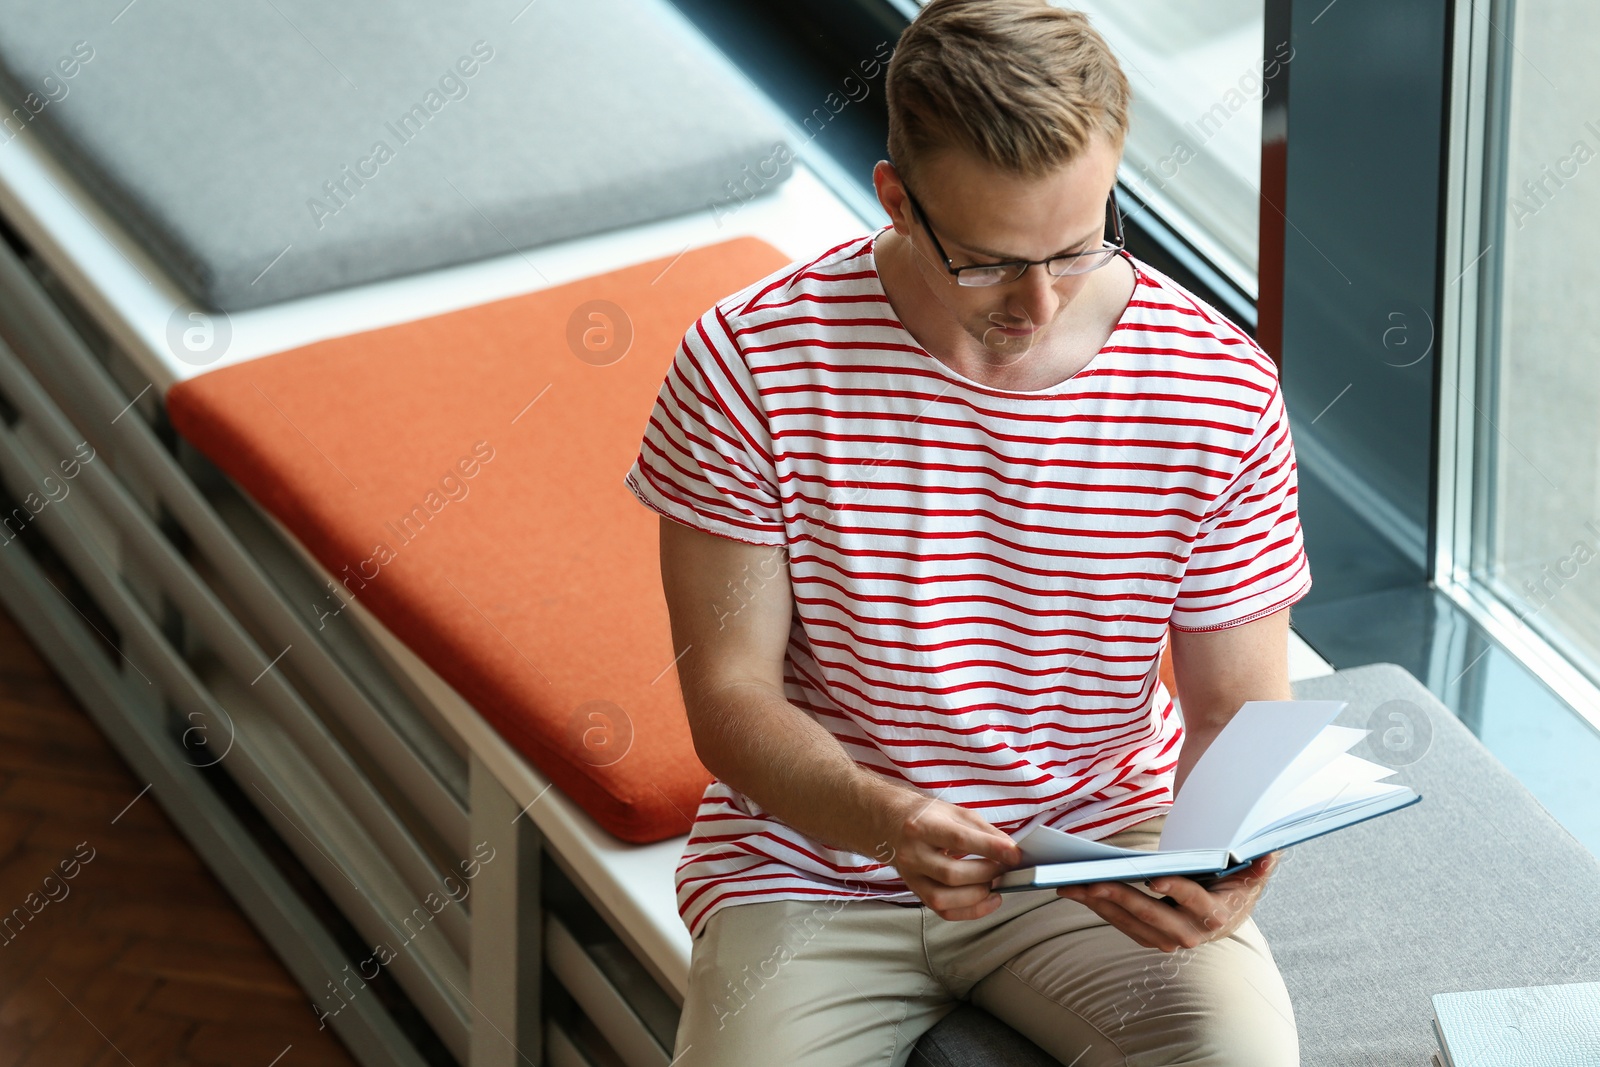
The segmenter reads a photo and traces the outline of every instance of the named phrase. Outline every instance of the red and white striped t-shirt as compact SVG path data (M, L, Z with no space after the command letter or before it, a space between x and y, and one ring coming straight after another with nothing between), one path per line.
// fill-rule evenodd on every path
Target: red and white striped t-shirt
M1042 391L1005 391L968 380L917 345L886 300L871 249L881 229L775 273L716 303L687 332L664 381L627 484L645 505L698 529L752 543L787 546L795 612L785 663L785 696L827 728L860 765L977 812L1008 834L1033 820L1098 839L1167 811L1183 727L1157 671L1167 627L1204 631L1245 623L1296 602L1312 583L1297 515L1296 463L1275 365L1246 334L1174 281L1124 252L1138 275L1132 299L1102 350L1072 378ZM891 865L814 842L718 780L706 789L675 878L680 913L693 935L723 906L782 899L916 899Z

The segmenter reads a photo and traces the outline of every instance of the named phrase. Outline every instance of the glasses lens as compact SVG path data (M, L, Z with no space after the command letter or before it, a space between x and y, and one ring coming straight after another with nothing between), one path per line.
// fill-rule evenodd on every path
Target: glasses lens
M1105 265L1119 250L1114 246L1109 245L1094 252L1056 258L1047 262L1047 269L1051 275L1056 276L1085 273Z
M1015 265L1004 265L1000 266L980 266L959 268L957 272L957 282L963 286L976 287L991 286L1006 283L1020 276L1020 273Z

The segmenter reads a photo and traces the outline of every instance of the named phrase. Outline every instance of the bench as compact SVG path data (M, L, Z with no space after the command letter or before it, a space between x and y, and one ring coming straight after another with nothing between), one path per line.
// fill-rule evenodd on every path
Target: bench
M358 593L367 626L416 651L406 668L441 680L606 831L644 843L683 834L707 776L694 760L675 686L661 687L673 658L657 573L654 516L635 506L612 474L626 467L676 339L710 293L733 290L784 262L776 250L747 238L442 317L324 342L191 379L168 393L174 425L279 519L328 574L345 574L362 532L381 529L474 439L503 439L469 496L450 504ZM1392 710L1427 744L1396 776L1425 796L1424 805L1294 848L1259 910L1295 1000L1308 1063L1342 1063L1351 1046L1380 1059L1427 1048L1427 996L1471 976L1482 984L1527 985L1600 969L1600 953L1576 957L1561 947L1594 942L1600 923L1599 866L1423 687L1398 667L1378 665L1296 683L1297 697L1349 701L1340 723L1389 731ZM625 311L634 344L623 357L576 348L565 337L572 310L600 303ZM974 1043L993 1050L997 1023L965 1008L944 1021L919 1046L927 1058ZM658 898L652 915L670 914L671 870L664 862L649 884L617 885L614 893ZM681 997L686 957L682 941L650 968L674 999ZM1507 899L1503 891L1538 889L1531 870L1552 874L1563 908L1547 893ZM562 501L551 524L525 522L529 501ZM327 400L376 382L358 414ZM1453 954L1434 947L1452 930L1471 939ZM1398 756L1380 745L1368 757L1394 766ZM494 563L502 554L528 561L514 570ZM285 422L305 425L305 437L283 432ZM474 353L466 372L454 353Z

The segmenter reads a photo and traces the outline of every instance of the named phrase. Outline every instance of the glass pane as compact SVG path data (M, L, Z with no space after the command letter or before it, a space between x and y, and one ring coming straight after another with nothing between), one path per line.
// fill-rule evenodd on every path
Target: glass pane
M1600 64L1594 63L1594 42L1600 39L1600 8L1590 0L1548 0L1538 5L1520 4L1508 27L1509 47L1502 48L1506 95L1504 132L1490 148L1492 162L1503 165L1503 203L1486 205L1490 263L1498 268L1499 288L1483 294L1493 314L1484 321L1486 399L1480 402L1494 422L1476 431L1483 442L1479 499L1488 501L1483 548L1473 568L1539 632L1600 681L1600 506L1600 237L1600 109Z
M1258 266L1261 103L1263 92L1263 0L1143 0L1139 3L1091 0L1056 5L1085 11L1117 56L1132 87L1133 101L1122 179L1230 275L1254 293Z

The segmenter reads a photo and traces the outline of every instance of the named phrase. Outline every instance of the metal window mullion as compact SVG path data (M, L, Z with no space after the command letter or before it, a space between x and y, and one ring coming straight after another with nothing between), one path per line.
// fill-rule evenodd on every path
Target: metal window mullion
M1446 275L1458 280L1447 289L1440 332L1439 433L1440 534L1434 564L1434 579L1444 597L1523 664L1593 728L1600 732L1600 688L1574 662L1571 652L1525 624L1512 606L1484 579L1482 562L1490 547L1484 543L1493 499L1486 486L1493 434L1481 431L1479 409L1488 405L1499 344L1500 248L1505 210L1506 125L1509 103L1506 65L1511 44L1496 27L1510 27L1510 4L1492 4L1486 13L1470 4L1456 4L1444 262ZM1470 654L1458 645L1465 633L1456 633L1451 641L1438 643L1439 677L1454 673ZM1461 693L1444 693L1452 707L1465 702Z
M1479 355L1478 310L1481 272L1472 267L1483 240L1487 52L1484 21L1476 15L1476 4L1455 5L1444 218L1443 273L1455 282L1446 285L1438 334L1438 532L1432 566L1434 581L1442 587L1470 583L1475 467L1474 459L1476 366Z
M1473 374L1472 389L1463 391L1484 420L1494 420L1492 405L1497 401L1502 323L1506 174L1509 163L1509 136L1512 44L1502 27L1514 33L1514 4L1509 0L1488 0L1488 11L1482 20L1490 25L1478 31L1484 53L1482 145L1479 172L1483 191L1474 218L1480 228L1481 247L1488 249L1477 269L1475 336L1469 366ZM1479 433L1476 417L1471 422L1470 510L1467 519L1468 552L1467 581L1482 584L1495 552L1496 493L1490 483L1498 433Z

